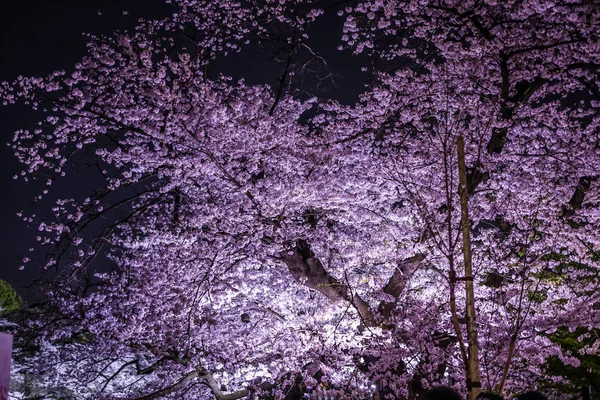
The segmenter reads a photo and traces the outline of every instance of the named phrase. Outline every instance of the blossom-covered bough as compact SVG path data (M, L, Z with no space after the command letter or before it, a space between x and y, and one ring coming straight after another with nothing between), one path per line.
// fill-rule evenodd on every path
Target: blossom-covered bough
M53 219L40 222L40 246L47 247L49 279L45 316L34 322L41 349L32 368L50 394L70 392L76 398L149 399L297 398L326 389L340 398L412 398L423 388L438 384L453 385L473 398L481 388L505 393L530 388L545 380L545 360L554 355L567 364L578 364L578 357L564 353L548 336L559 327L585 328L590 338L600 323L598 277L599 225L600 9L590 1L248 1L175 0L181 11L161 21L143 21L135 32L90 38L89 53L71 72L1 84L5 103L25 102L48 115L36 128L17 131L13 145L25 167L23 179L44 177L49 187L85 159L104 184L88 197L57 200ZM333 14L344 19L340 50L368 56L370 81L357 104L345 105L334 100L294 96L291 82L309 61L327 64L311 46L312 23ZM214 59L258 42L276 45L286 54L278 87L251 85L209 72ZM464 143L465 184L459 185L459 143ZM114 267L105 267L95 258L110 246ZM466 285L474 289L474 306L466 313ZM598 340L582 350L597 352ZM473 274L465 273L465 262L472 264Z

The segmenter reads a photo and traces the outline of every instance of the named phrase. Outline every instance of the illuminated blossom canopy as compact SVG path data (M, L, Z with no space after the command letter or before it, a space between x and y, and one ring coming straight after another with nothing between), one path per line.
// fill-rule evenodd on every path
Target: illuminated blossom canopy
M287 1L171 0L179 12L158 21L142 21L134 32L90 38L88 54L72 71L1 84L0 93L5 104L24 103L43 114L40 124L17 132L12 146L25 168L20 180L43 179L49 188L85 165L95 168L96 190L56 201L51 219L39 221L39 246L47 251L47 305L44 315L33 322L42 351L32 362L32 370L51 394L70 393L74 398L173 399L300 398L304 394L326 389L340 398L412 398L420 389L445 383L465 393L465 287L457 140L464 138L477 330L482 389L510 393L533 388L546 377L544 367L549 356L577 366L579 356L565 352L548 337L559 328L585 328L583 354L594 354L600 343L587 338L600 323L599 261L600 13L598 6L583 0L451 0ZM323 81L318 71L329 68L327 57L313 50L313 30L320 20L339 21L339 51L356 55L369 79L358 102L349 105L312 92L309 85ZM258 44L279 50L283 69L277 85L256 85L212 73L211 67L229 53L256 51ZM109 247L112 263L101 259Z

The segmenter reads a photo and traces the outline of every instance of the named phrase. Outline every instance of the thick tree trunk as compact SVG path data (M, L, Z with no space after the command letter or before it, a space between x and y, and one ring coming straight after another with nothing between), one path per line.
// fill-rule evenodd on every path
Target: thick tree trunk
M467 380L468 400L474 400L481 390L480 375L480 369L478 355L478 340L476 322L475 304L472 265L470 231L470 224L468 210L468 201L467 178L465 160L464 139L460 135L457 140L459 175L459 189L461 208L461 221L463 241L463 249L465 272L464 276L466 292L466 316L468 351Z

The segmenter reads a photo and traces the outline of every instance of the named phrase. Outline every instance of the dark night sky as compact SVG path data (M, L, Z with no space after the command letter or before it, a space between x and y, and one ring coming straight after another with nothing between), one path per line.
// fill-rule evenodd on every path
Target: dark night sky
M117 29L132 29L139 17L158 17L171 9L160 0L49 0L44 2L21 0L0 0L0 81L11 80L19 75L30 76L43 76L57 69L70 69L85 53L85 38L82 33L109 33ZM15 215L20 210L43 214L43 207L31 201L38 189L11 178L22 169L6 143L11 140L15 129L29 126L37 121L24 107L0 107L0 134L2 139L0 146L0 184L3 189L0 198L0 226L1 232L0 255L0 279L6 280L18 288L31 281L32 277L38 270L33 263L24 271L17 270L24 256L31 256L27 249L35 246L35 230L31 229ZM129 15L123 16L123 10L127 10Z
M133 29L139 17L156 18L169 14L173 9L162 0L58 0L42 2L19 0L0 0L0 81L11 80L19 75L30 76L44 76L55 70L64 69L68 71L85 53L86 38L82 36L82 32L108 34L116 30ZM40 216L48 215L50 203L58 197L64 197L80 189L81 179L66 177L42 205L31 201L40 190L39 186L25 184L20 180L16 181L11 178L22 170L6 143L11 141L15 129L31 127L38 119L25 108L17 106L0 107L0 158L2 165L0 172L1 185L4 189L0 201L0 227L1 231L0 258L0 278L9 282L23 294L22 287L31 281L39 270L35 262L44 256L39 252L30 253L27 249L35 247L36 223L29 227L15 215L23 209L26 214L36 213ZM334 17L327 17L313 25L311 46L328 58L329 67L336 72L336 84L328 87L326 92L319 95L338 99L346 104L356 100L363 87L365 77L360 71L358 60L347 53L335 50L340 43L339 36L330 33L341 30L341 21ZM251 48L216 62L215 70L238 78L244 76L249 84L262 83L276 84L282 65L273 61L272 55L258 54L257 50ZM35 260L23 271L17 270L26 256ZM129 15L122 15L125 9Z

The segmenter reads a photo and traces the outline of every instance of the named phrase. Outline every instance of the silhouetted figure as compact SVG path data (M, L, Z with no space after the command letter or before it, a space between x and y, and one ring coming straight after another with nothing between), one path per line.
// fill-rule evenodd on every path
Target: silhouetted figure
M503 400L505 399L501 396L497 394L489 392L481 392L480 395L479 393L475 399L476 400Z
M539 392L535 391L531 391L518 395L516 399L519 400L548 400L547 397Z
M462 400L461 395L451 388L444 386L438 386L421 393L418 398L418 400Z

